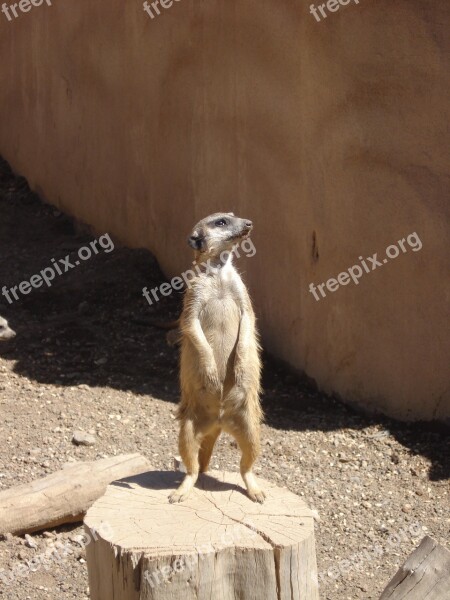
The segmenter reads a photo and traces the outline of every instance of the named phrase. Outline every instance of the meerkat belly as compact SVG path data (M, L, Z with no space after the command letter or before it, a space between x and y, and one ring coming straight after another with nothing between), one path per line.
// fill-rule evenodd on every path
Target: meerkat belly
M213 298L207 302L200 316L201 325L205 335L214 353L220 378L224 380L228 371L232 366L236 344L239 336L240 311L235 301L231 298Z

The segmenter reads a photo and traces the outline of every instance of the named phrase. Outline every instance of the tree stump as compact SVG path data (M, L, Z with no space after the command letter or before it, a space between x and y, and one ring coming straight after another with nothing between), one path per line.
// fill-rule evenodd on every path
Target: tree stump
M188 500L180 504L168 504L169 493L181 483L183 474L178 472L151 472L117 481L109 485L105 494L89 510L85 518L86 533L92 541L86 547L91 599L98 600L318 600L318 587L312 512L299 497L266 481L260 481L268 497L263 505L255 504L248 498L238 473L217 472L202 475Z

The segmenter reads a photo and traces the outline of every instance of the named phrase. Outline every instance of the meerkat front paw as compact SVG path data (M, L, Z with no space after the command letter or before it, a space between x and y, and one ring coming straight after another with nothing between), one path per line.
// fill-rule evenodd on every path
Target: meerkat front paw
M214 393L221 392L222 386L217 368L215 364L205 365L204 372L205 386L207 390Z

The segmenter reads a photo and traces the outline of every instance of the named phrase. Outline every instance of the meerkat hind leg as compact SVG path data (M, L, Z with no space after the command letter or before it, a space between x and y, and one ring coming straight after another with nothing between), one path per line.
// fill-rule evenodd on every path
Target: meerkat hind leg
M266 497L265 492L259 487L252 469L253 464L256 459L255 453L251 443L247 442L247 446L241 446L242 454L240 468L242 477L246 485L249 497L254 501L262 504Z
M260 487L252 470L253 465L259 455L260 451L259 433L256 431L252 431L247 428L237 429L234 428L228 431L236 440L241 450L242 454L240 465L240 472L246 486L249 497L255 502L263 503L266 497L265 493Z
M201 474L207 471L215 443L221 432L221 428L217 428L203 438L199 452L199 470Z
M196 431L192 420L188 419L181 422L179 438L179 451L187 472L184 479L179 488L170 494L169 499L170 503L182 502L187 499L197 480L199 472L199 453L201 442L203 436Z

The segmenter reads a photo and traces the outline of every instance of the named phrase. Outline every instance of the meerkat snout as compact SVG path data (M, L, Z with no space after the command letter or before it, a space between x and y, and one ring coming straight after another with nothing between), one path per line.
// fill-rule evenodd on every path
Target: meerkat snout
M8 323L5 318L0 317L0 342L2 341L6 341L15 337L16 333L9 327Z

